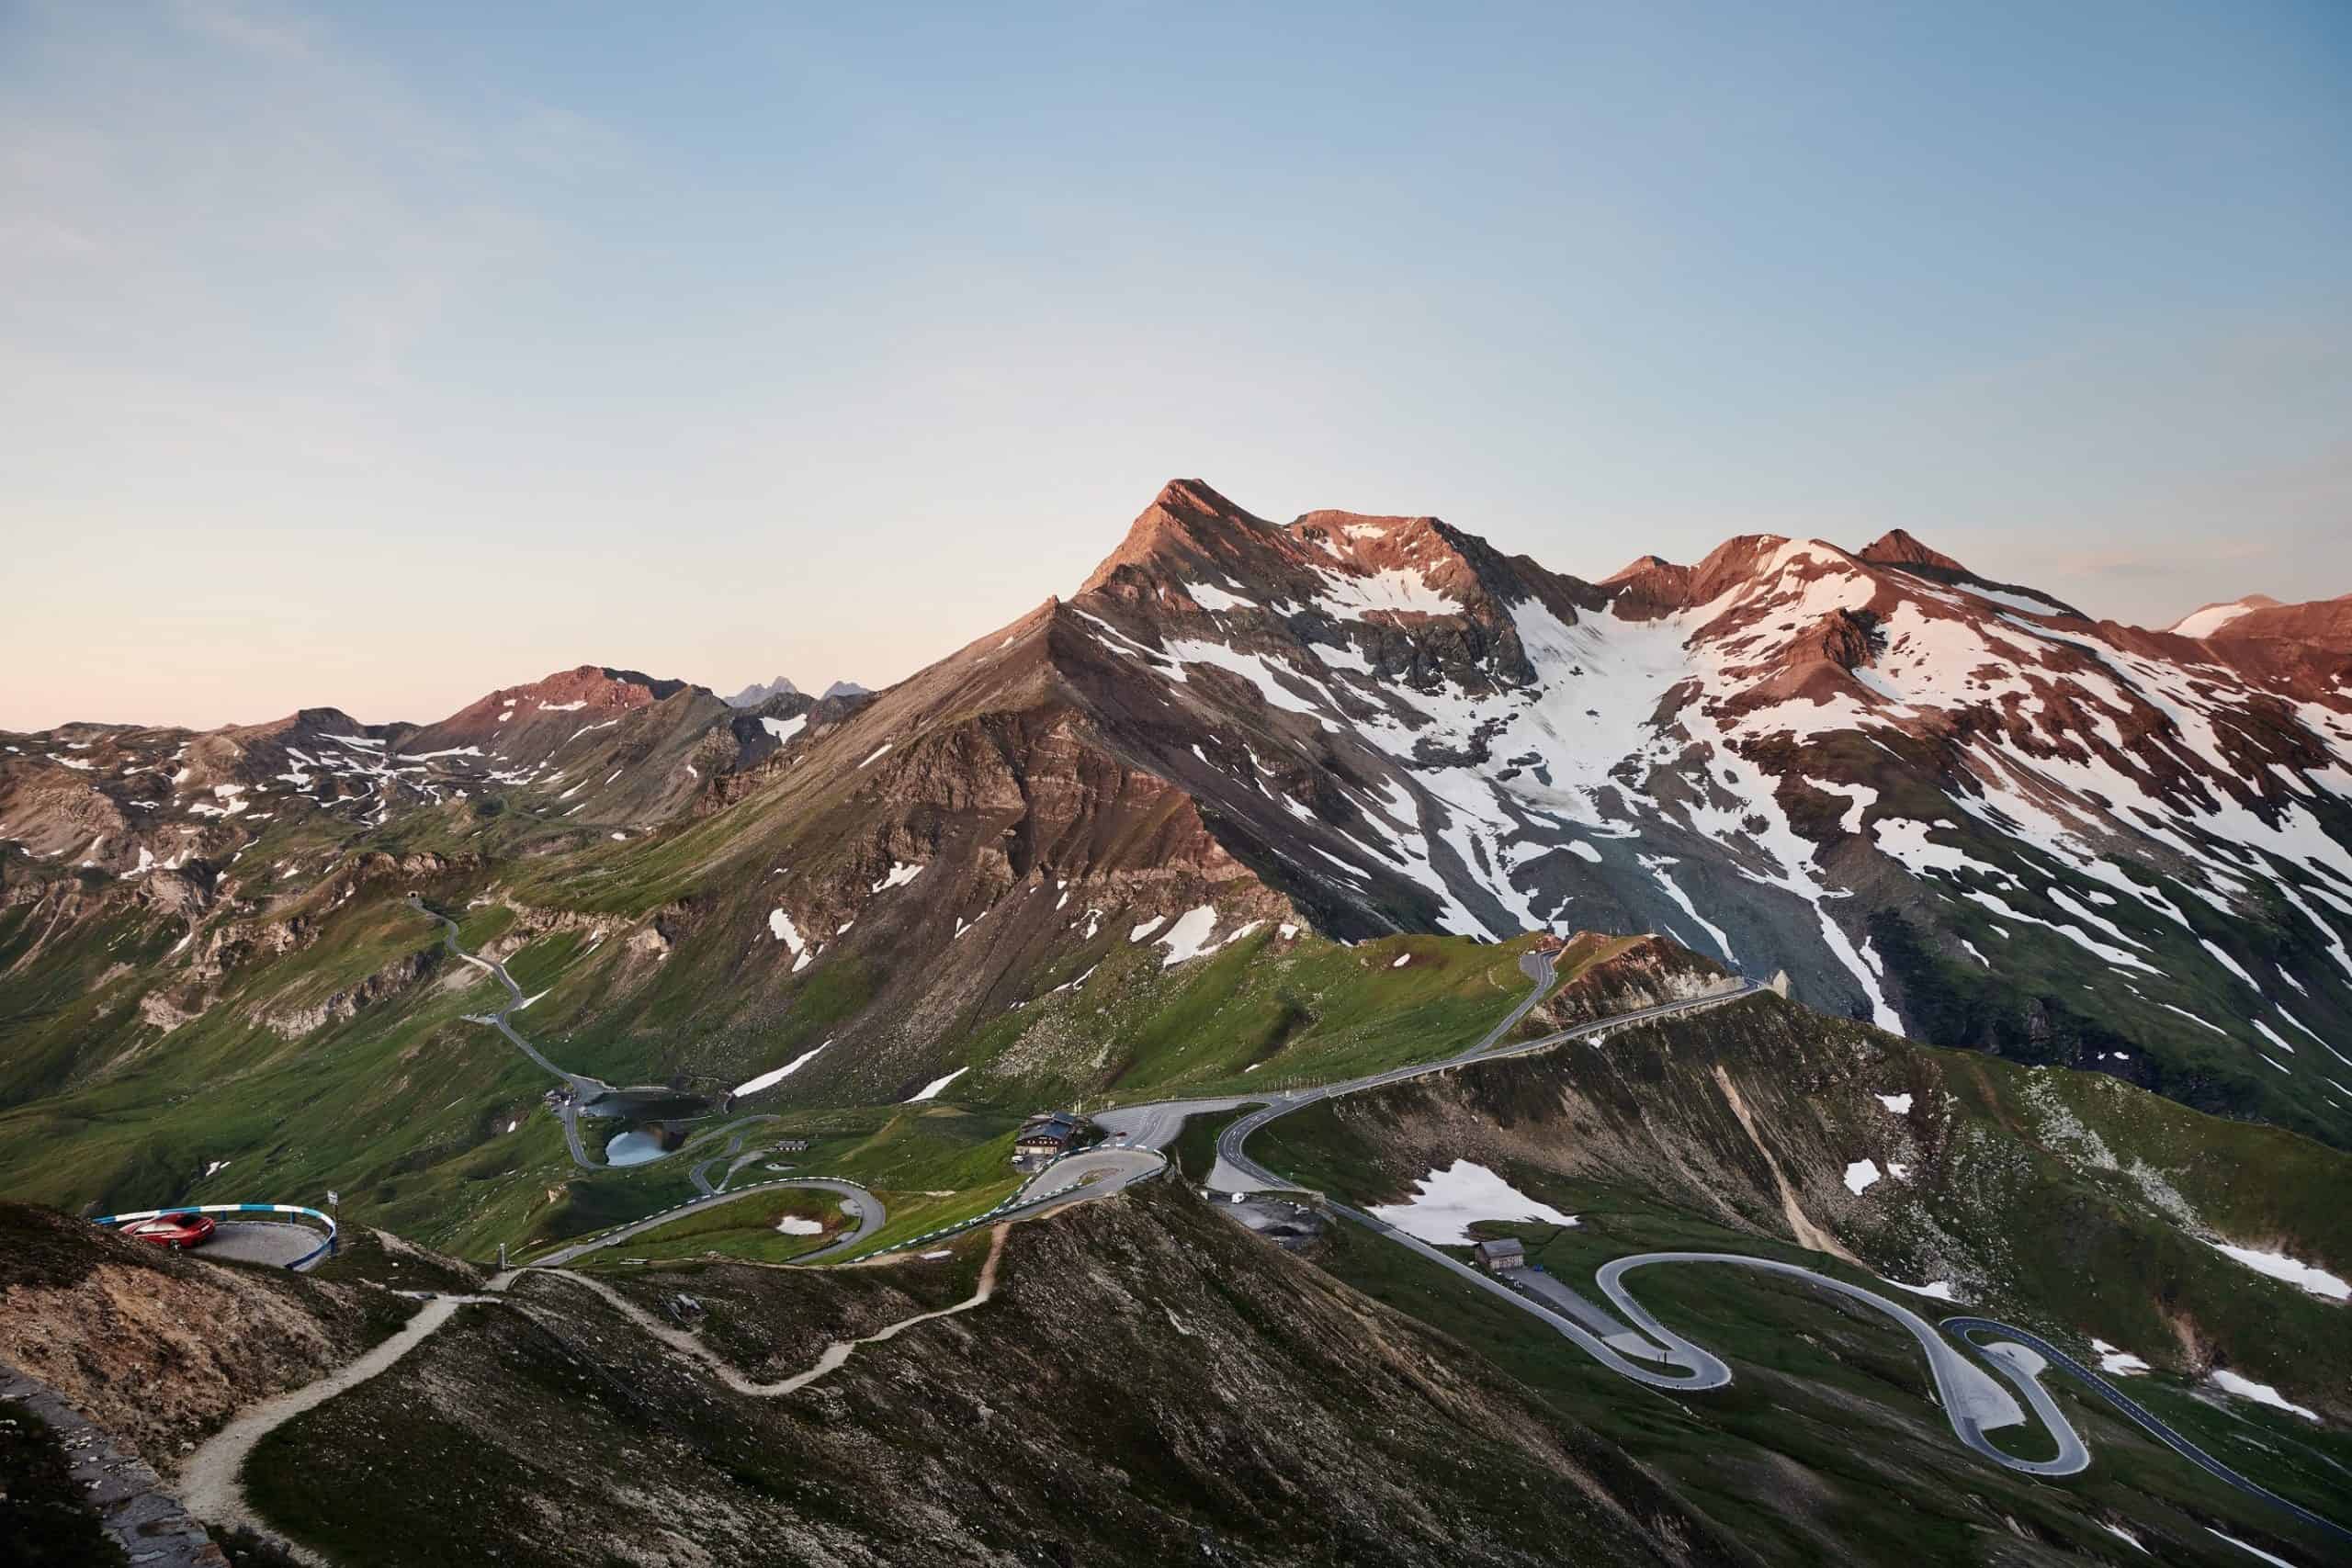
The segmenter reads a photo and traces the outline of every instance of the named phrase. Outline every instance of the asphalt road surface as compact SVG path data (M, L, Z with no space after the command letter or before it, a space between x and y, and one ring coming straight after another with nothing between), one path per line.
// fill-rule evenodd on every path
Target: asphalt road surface
M1117 1146L1102 1146L1061 1159L1041 1173L1022 1191L1024 1201L1039 1201L1062 1196L1073 1202L1114 1196L1134 1183L1159 1173L1166 1165L1165 1156L1155 1150ZM1023 1217L1047 1211L1040 1209Z
M586 1169L630 1168L660 1163L732 1128L779 1120L769 1114L752 1115L696 1135L677 1148L618 1168L589 1157L577 1125L582 1104L617 1091L615 1085L560 1066L512 1027L509 1016L525 1005L526 998L501 963L486 960L466 951L459 943L458 924L426 908L413 894L407 900L411 907L444 926L444 941L449 951L462 961L494 976L508 993L507 1005L487 1015L472 1016L471 1021L490 1024L542 1070L563 1082L568 1091L559 1111L570 1154L576 1165ZM692 1172L697 1189L706 1192L717 1190L703 1175L711 1160Z
M695 1199L535 1260L528 1267L553 1269L693 1213L782 1188L814 1189L841 1195L844 1211L855 1214L859 1223L852 1231L822 1247L791 1259L796 1263L814 1261L846 1250L879 1228L888 1221L886 1206L870 1191L851 1183L825 1179L782 1179L726 1193L716 1193Z
M698 1193L711 1195L725 1192L728 1184L743 1168L773 1151L764 1147L743 1152L749 1127L764 1122L780 1122L781 1116L763 1112L689 1138L676 1153L686 1153L721 1134L732 1133L723 1151L695 1163L688 1174ZM714 1182L707 1172L722 1161L729 1161L725 1171Z
M1644 1309L1623 1284L1623 1276L1631 1269L1662 1264L1702 1264L1733 1267L1781 1275L1862 1303L1889 1317L1911 1334L1925 1353L1940 1404L1956 1436L1965 1446L2007 1469L2035 1475L2070 1475L2083 1471L2091 1461L2086 1445L2040 1382L2003 1356L1983 1356L1984 1367L1965 1358L1926 1320L1907 1306L1883 1294L1795 1264L1737 1254L1669 1251L1643 1254L1614 1260L1598 1269L1595 1282L1611 1304L1642 1333L1681 1354L1705 1354ZM2003 1452L1985 1437L1987 1431L2023 1424L2023 1414L2006 1391L1986 1373L1987 1366L2015 1387L2053 1438L2057 1452L2049 1460L2023 1460ZM1987 1320L1979 1320L2014 1338L2014 1331Z
M1552 956L1534 953L1522 959L1521 967L1537 981L1529 998L1478 1043L1447 1058L1389 1070L1281 1097L1230 1123L1218 1136L1216 1162L1206 1185L1218 1191L1255 1191L1293 1187L1248 1157L1244 1147L1250 1135L1272 1121L1309 1105L1352 1093L1442 1072L1470 1062L1504 1059L1544 1052L1570 1041L1645 1021L1722 1005L1757 994L1766 987L1747 979L1720 992L1614 1015L1519 1044L1497 1048L1496 1043L1548 992L1552 976Z
M1939 1326L1984 1354L1974 1336L1996 1336L2017 1342L2040 1356L2051 1368L2070 1376L2114 1406L2121 1415L2202 1470L2237 1490L2268 1503L2346 1542L2352 1542L2351 1530L2250 1481L2208 1453L2095 1371L2062 1349L2032 1333L1989 1319L1963 1315L1943 1319Z
M214 1235L190 1254L209 1258L289 1267L301 1257L320 1247L326 1238L322 1231L295 1223L218 1219Z

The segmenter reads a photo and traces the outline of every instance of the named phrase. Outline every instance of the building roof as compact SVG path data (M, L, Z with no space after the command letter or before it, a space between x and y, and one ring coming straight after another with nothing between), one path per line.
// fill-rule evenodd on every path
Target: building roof
M1483 1240L1477 1243L1476 1249L1479 1257L1486 1258L1511 1254L1523 1254L1523 1244L1516 1238L1506 1237L1498 1239Z
M1018 1140L1025 1140L1043 1135L1056 1136L1066 1139L1079 1132L1078 1119L1068 1112L1055 1111L1033 1118L1023 1125L1018 1134Z

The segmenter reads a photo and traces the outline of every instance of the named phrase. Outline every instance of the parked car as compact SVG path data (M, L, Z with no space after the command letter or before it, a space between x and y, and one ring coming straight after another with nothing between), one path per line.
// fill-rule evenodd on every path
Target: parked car
M194 1247L212 1238L217 1227L211 1216L198 1213L160 1215L125 1226L121 1234L175 1251Z

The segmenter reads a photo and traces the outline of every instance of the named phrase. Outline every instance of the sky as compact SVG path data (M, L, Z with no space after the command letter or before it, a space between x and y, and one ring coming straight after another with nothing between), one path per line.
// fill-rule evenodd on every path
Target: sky
M594 661L732 689L755 679L894 681L1080 582L1167 479L1193 476L1277 521L1319 507L1437 515L1561 571L1599 578L1645 552L1687 560L1743 532L1863 542L1899 525L1984 572L2142 625L2257 590L2291 601L2352 592L2352 6L2244 1L2039 4L1251 6L273 5L262 0L0 0L0 728L84 720L214 725L334 705L368 722L435 719L492 688Z

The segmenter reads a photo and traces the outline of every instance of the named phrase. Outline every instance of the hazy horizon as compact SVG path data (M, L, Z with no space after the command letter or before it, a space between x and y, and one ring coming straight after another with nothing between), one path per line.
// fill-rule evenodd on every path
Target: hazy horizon
M943 634L943 639L906 668L876 679L863 671L812 671L789 669L747 670L718 677L703 671L667 668L639 660L588 653L579 658L555 658L554 661L525 669L471 669L451 672L441 689L429 692L413 712L358 712L351 704L325 695L288 703L276 709L193 722L133 715L100 717L78 714L36 725L0 724L0 729L46 729L71 723L135 724L201 729L272 721L302 708L338 707L365 723L434 723L474 703L492 690L535 682L549 675L589 665L632 671L664 680L683 680L725 696L783 676L809 696L818 695L835 681L849 681L878 691L1023 617L1048 597L1066 597L1079 586L1076 577L1023 604L1001 619ZM1104 533L1098 557L1109 555L1124 535L1130 519L1122 519ZM1591 581L1605 577L1647 551L1634 550L1607 569L1570 574ZM1992 564L1962 556L1962 563L1989 579L2002 580L2005 574ZM2178 614L2136 623L2156 628L2168 624L2210 600L2182 605ZM1871 541L1868 538L1827 539L1828 544L1856 551ZM1269 520L1281 524L1311 511L1331 509L1309 506L1272 516ZM1497 540L1507 554L1531 553L1517 546ZM2107 618L2096 605L2076 604L2096 618ZM1268 514L1228 494L1229 499L1263 517ZM1941 549L1947 542L1928 537L1921 542ZM1447 521L1474 534L1480 532L1448 517ZM1345 510L1370 513L1374 507L1351 507ZM876 563L876 576L884 574L887 563ZM2047 588L2047 582L2030 582L2026 585Z
M2352 13L2336 5L1971 9L1483 6L1446 14L1126 6L802 17L721 5L614 16L164 1L99 7L32 0L0 14L0 354L11 595L0 728L82 721L219 726L334 705L368 722L435 719L491 690L586 661L734 690L773 677L884 686L1080 582L1166 479L1193 475L1276 521L1317 508L1435 515L1557 570L1595 579L1646 551L1686 561L1745 532L1818 536L1850 548L1899 526L1982 571L2141 626L2254 592L2292 601L2352 592Z

